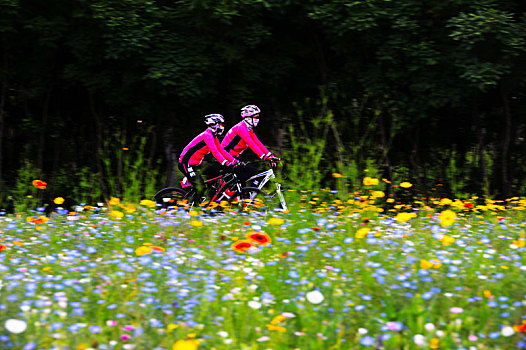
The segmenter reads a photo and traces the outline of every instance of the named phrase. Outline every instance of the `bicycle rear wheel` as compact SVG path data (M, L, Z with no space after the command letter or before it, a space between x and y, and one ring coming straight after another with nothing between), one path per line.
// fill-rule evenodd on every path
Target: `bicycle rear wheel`
M189 191L184 190L180 188L170 187L159 190L153 197L158 206L162 208L178 207L179 206L190 205L193 203L193 199Z

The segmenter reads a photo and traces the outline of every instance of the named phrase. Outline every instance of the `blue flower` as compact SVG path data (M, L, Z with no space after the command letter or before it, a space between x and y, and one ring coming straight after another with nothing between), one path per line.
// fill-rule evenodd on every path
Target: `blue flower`
M366 336L360 339L360 343L364 346L371 346L375 343L375 339L373 337L369 336Z
M36 348L36 343L34 342L30 342L28 343L24 346L23 350L32 350Z
M102 330L103 329L99 326L95 325L89 327L90 332L95 333L100 333Z
M301 276L295 271L290 271L288 275L290 276L288 277L294 278L298 278Z

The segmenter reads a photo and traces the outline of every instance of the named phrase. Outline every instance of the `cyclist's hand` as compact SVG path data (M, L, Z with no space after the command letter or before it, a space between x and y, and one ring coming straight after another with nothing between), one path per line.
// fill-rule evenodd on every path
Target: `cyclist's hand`
M267 163L268 162L270 167L275 168L277 167L281 159L277 157L272 154L266 158Z

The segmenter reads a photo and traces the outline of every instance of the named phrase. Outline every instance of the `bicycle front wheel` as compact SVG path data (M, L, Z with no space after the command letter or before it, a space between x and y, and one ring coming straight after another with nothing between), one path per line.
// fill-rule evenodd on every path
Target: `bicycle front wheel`
M189 191L184 190L180 188L169 187L160 190L153 197L158 206L158 207L165 208L175 207L187 205L192 205L192 199Z
M241 211L254 212L265 214L272 209L268 204L267 200L264 193L259 188L253 187L243 187L232 196L229 202L232 208L236 208Z

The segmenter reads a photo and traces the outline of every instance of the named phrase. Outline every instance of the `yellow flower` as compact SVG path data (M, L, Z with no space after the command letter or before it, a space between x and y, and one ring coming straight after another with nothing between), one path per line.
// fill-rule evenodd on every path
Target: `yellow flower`
M450 245L455 242L455 238L452 237L445 234L441 240L443 244L443 245L447 246Z
M358 230L355 235L356 238L364 238L370 232L370 228L363 227Z
M392 203L396 201L392 198L389 198L385 201L388 203Z
M342 174L336 173L332 173L332 176L335 178L342 178L343 176Z
M151 247L145 246L140 246L142 247L138 247L135 251L136 255L141 256L151 253L152 249Z
M442 225L445 226L449 226L453 224L456 218L456 213L450 210L446 210L440 213L439 220L440 220Z
M451 201L453 200L451 200L447 198L442 198L440 202L439 201L439 205L449 205L454 202Z
M430 341L430 345L429 345L431 349L438 349L440 347L439 344L439 339L437 338L431 338Z
M489 290L485 290L484 289L483 294L486 298L490 298L492 295L490 291Z
M197 220L194 220L190 221L190 224L195 227L199 227L203 226L203 222Z
M172 350L197 350L198 346L198 342L192 339L188 339L186 340L179 340L175 343L174 344Z
M115 218L121 218L125 215L121 212L119 211L115 211L115 210L110 212L110 215Z
M111 198L109 202L110 205L118 205L120 203L120 199L118 198Z
M383 198L385 195L386 194L382 191L373 191L372 194L373 197L378 198Z
M525 247L526 243L526 241L523 239L520 239L512 241L513 244L518 247L521 248Z
M156 207L156 202L155 202L151 200L147 200L145 199L140 201L140 205L146 206L149 207Z
M192 211L189 211L189 215L193 217L198 215L198 212L194 210L190 210Z
M58 205L59 205L63 204L65 200L64 199L63 197L58 197L54 199L54 203Z
M434 266L433 263L427 260L423 259L420 260L420 265L421 269L429 269L433 267Z
M286 317L280 314L281 315L279 315L275 317L274 318L271 322L272 325L276 325L282 322L286 319Z
M265 326L267 327L267 329L271 331L275 331L282 332L282 333L286 332L286 328L282 326L277 326L269 324Z
M400 187L405 188L409 188L413 186L410 182L402 182L401 184L400 182Z
M379 181L378 179L369 177L365 177L363 180L363 184L367 186L378 185Z
M169 331L170 331L179 327L179 325L177 324L173 324L171 323L167 325L168 332Z
M280 218L270 218L268 221L269 224L274 225L282 225L284 223L284 219Z
M131 206L128 206L124 207L124 210L128 213L132 213L136 211L135 207Z
M416 213L409 213L401 212L400 214L399 212L395 218L396 221L401 222L406 222L410 220L415 217L416 217Z

